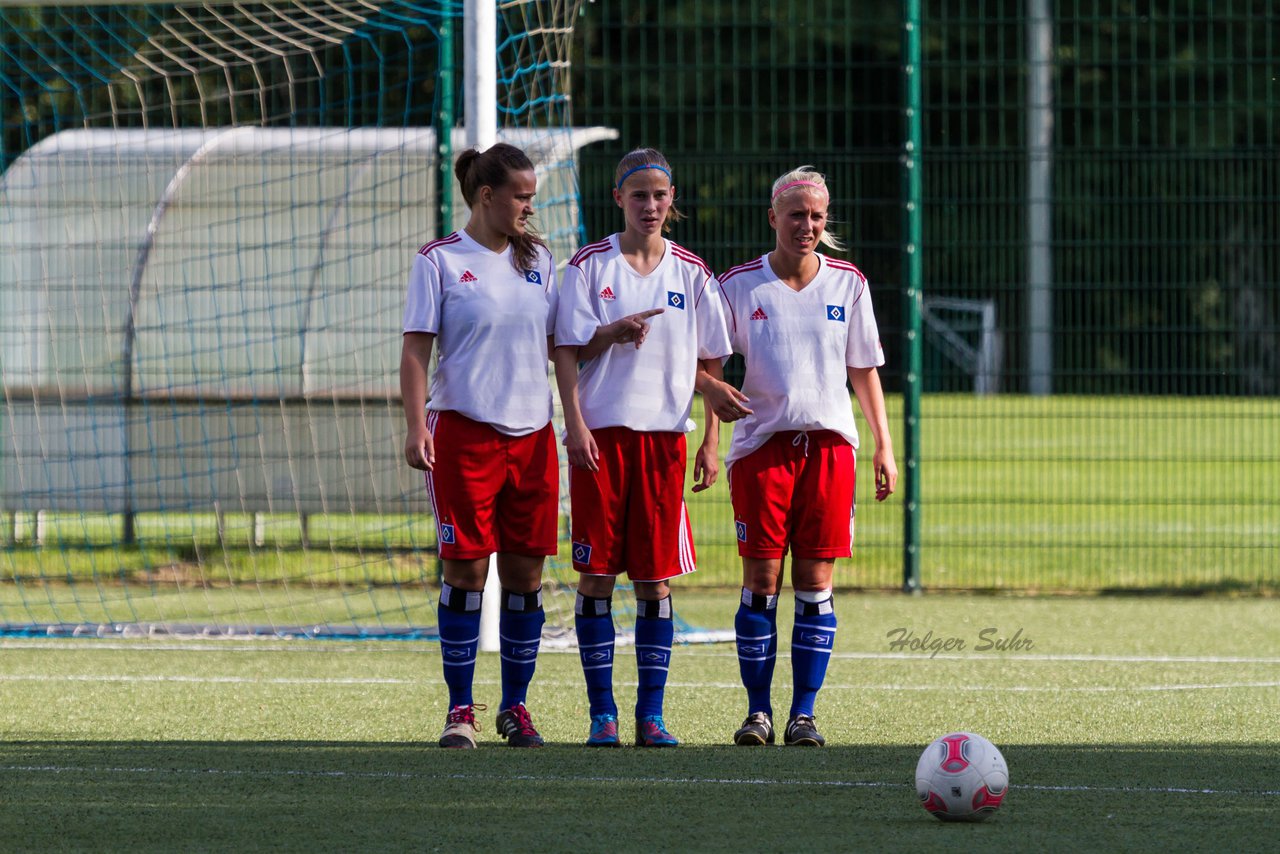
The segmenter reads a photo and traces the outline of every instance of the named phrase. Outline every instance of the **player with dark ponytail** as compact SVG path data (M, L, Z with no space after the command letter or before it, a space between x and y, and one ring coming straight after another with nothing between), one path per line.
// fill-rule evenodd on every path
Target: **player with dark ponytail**
M485 187L501 187L512 173L533 172L534 166L525 153L517 147L504 143L498 143L483 152L473 148L463 152L456 161L455 172L466 204L474 211ZM519 229L511 229L506 236L512 248L512 262L518 272L535 268L539 249L546 250L545 242L524 221Z
M545 244L529 227L537 184L533 164L521 149L500 143L484 151L467 150L457 160L454 170L471 213L466 228L424 245L414 259L408 287L400 376L407 435L404 451L407 464L426 473L426 483L436 522L443 577L438 606L438 623L449 706L441 747L474 748L480 727L474 713L487 707L474 701L472 689L479 634L480 608L491 555L496 552L502 599L499 620L502 695L496 722L499 734L515 747L540 747L543 742L524 703L535 667L544 616L540 592L544 558L557 552L559 474L547 367L558 302L554 262ZM438 362L428 388L429 365L438 342Z

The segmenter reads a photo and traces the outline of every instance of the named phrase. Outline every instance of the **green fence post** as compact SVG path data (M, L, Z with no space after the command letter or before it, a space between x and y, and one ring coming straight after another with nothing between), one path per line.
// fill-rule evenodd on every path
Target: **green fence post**
M906 367L903 397L903 432L902 469L904 509L903 592L919 592L921 588L920 567L920 509L919 424L922 357L921 308L922 267L921 254L922 222L922 184L919 158L922 144L921 25L921 9L919 0L909 0L904 5L902 56L904 81L905 133L903 161L904 251L903 261L905 306L904 325L906 345Z

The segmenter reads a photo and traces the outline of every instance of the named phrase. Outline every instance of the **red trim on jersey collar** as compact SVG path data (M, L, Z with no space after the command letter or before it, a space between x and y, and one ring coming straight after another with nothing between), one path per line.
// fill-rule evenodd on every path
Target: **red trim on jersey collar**
M751 261L732 267L723 274L719 279L722 284L726 282L731 278L741 273L753 270L761 269L763 265L763 257L759 257Z
M708 276L712 275L712 272L707 264L698 256L678 244L671 242L671 246L674 257L687 262L693 264L703 270Z
M461 237L456 231L448 236L431 241L422 246L418 251L418 254L426 255L434 249L440 246L454 243L461 240Z
M570 259L569 265L580 266L581 262L593 255L609 250L612 247L609 238L604 239L584 246Z

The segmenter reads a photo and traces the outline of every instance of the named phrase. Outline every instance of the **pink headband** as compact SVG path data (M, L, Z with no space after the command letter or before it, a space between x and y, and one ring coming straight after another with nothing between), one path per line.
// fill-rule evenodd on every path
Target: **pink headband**
M826 188L822 185L814 181L808 180L798 180L786 184L773 193L771 199L771 203L777 199L781 194L789 189L799 186L811 186L823 191L824 195L827 193Z

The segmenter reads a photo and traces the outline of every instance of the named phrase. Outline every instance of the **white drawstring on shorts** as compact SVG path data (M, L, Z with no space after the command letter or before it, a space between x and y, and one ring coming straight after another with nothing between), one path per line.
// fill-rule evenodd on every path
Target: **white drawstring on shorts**
M802 440L804 445L804 456L807 458L809 450L809 433L801 431L794 437L792 443L793 447L800 445Z

